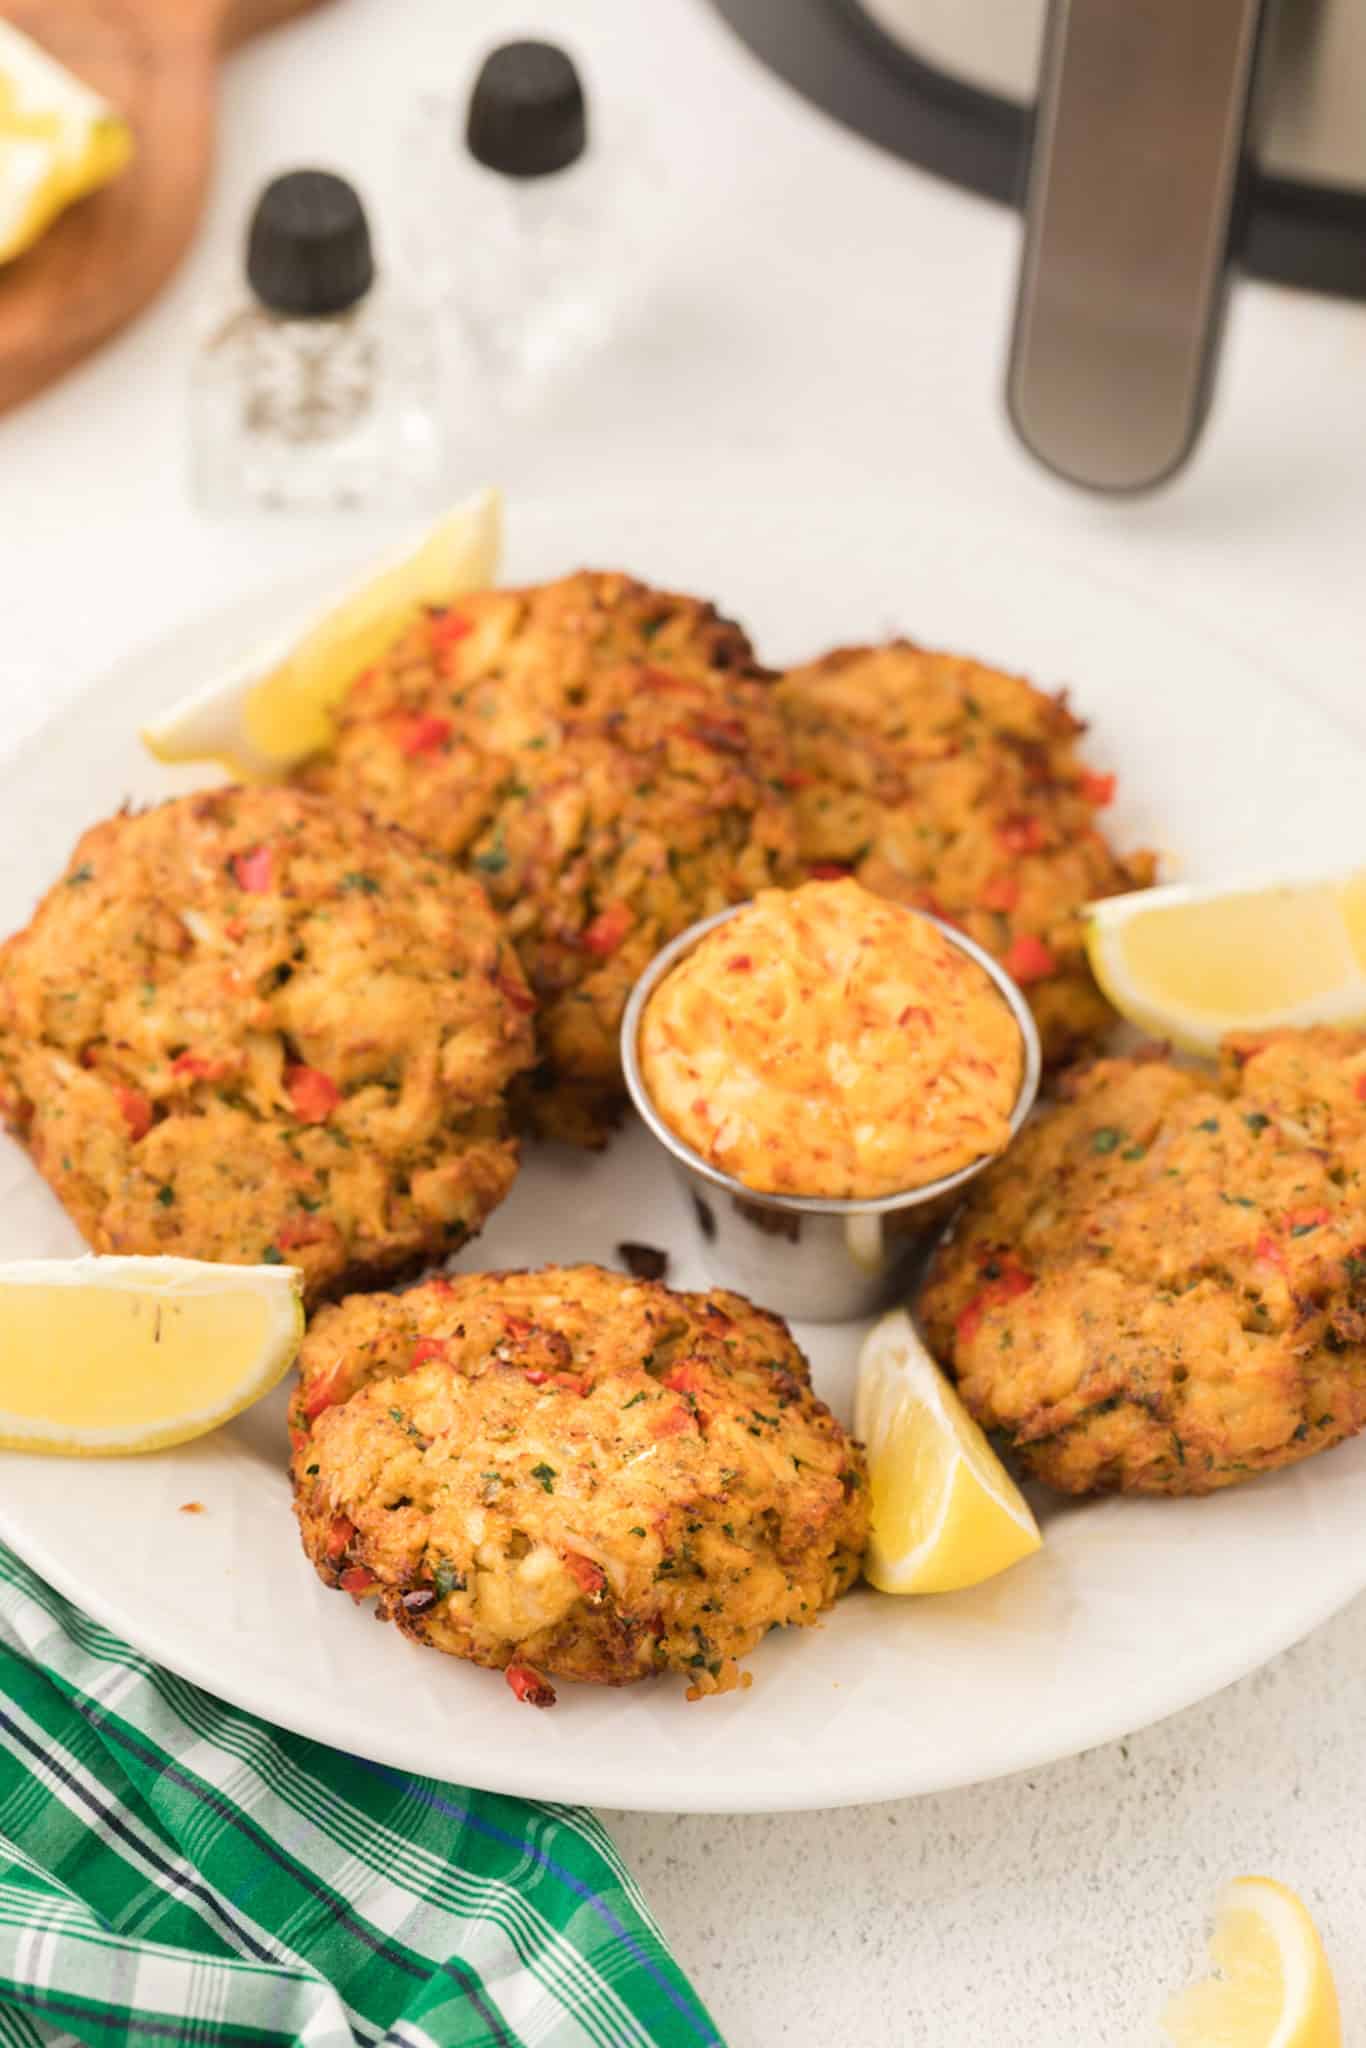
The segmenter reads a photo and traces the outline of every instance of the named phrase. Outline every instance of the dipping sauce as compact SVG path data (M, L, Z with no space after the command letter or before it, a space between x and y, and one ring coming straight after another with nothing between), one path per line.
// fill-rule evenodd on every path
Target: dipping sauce
M707 936L667 974L646 1004L637 1046L644 1085L663 1120L699 1157L757 1192L835 1199L876 1198L922 1187L1003 1149L1022 1082L1025 1052L1020 1029L989 974L929 919L843 880L810 882L791 892L768 890Z

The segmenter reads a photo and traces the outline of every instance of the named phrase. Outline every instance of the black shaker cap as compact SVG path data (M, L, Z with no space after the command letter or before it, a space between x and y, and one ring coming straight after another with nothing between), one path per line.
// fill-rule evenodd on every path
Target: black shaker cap
M305 169L287 173L272 180L262 192L252 219L248 238L247 277L256 296L271 310L298 318L339 314L363 299L373 283L374 269L369 227L360 197L347 180L329 172Z
M524 40L504 44L490 52L478 73L469 104L466 139L471 154L486 167L515 178L533 178L561 171L579 159L587 144L587 112L582 82L570 57L559 47L542 41Z

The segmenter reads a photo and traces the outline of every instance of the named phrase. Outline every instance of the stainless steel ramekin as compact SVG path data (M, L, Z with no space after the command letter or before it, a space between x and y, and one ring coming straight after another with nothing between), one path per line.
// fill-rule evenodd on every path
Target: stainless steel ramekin
M661 951L635 985L623 1017L620 1057L634 1107L671 1159L690 1195L710 1271L718 1283L792 1319L831 1323L864 1318L903 1298L915 1265L942 1230L961 1190L990 1161L986 1158L922 1187L873 1199L831 1199L759 1193L704 1160L668 1126L650 1098L640 1070L637 1042L645 1006L658 983L704 936L750 906L742 903L696 923ZM1022 1036L1024 1060L1020 1090L1009 1128L1013 1138L1033 1105L1040 1081L1041 1051L1033 1016L1019 988L983 948L938 918L928 919L986 972L1011 1010Z

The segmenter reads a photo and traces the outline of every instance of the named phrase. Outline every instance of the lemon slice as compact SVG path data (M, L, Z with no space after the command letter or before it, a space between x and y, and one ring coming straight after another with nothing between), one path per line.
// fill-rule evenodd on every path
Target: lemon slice
M1366 1025L1366 873L1236 888L1167 887L1117 897L1090 905L1086 915L1087 952L1096 979L1115 1007L1133 1023L1194 1053L1213 1054L1226 1031L1321 1024Z
M1342 2032L1335 1985L1317 1930L1303 1902L1289 1889L1266 1877L1243 1877L1228 1884L1220 1895L1210 1951L1216 1974L1188 1988L1170 2003L1162 2019L1169 2038L1180 2048L1341 2048Z
M253 657L187 699L141 733L144 743L161 762L218 761L238 780L257 782L277 779L299 760L329 744L333 730L330 715L357 676L384 654L424 606L449 603L466 592L487 586L496 578L501 546L501 499L496 491L484 490L446 515L417 545L391 557L353 587L305 631Z
M35 243L57 215L78 198L109 182L128 163L134 149L131 128L118 112L17 29L0 20L0 264L12 259Z
M871 1537L862 1569L872 1584L891 1594L958 1591L989 1579L1041 1548L1042 1537L1027 1503L917 1335L904 1310L886 1315L867 1337L860 1357L855 1431L867 1446L871 1501Z
M72 1261L23 1261L0 1265L0 1447L69 1455L113 1455L148 1451L203 1435L257 1400L280 1381L295 1357L304 1329L299 1273L290 1267L222 1265L176 1258L88 1257Z

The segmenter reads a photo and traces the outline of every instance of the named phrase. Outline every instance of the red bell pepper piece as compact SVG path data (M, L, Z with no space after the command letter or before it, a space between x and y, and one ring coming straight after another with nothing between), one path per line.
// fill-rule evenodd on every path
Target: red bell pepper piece
M303 1065L294 1065L286 1068L284 1080L294 1113L300 1122L307 1124L325 1123L342 1099L340 1091L328 1076L317 1069Z
M506 1681L519 1702L539 1708L547 1708L555 1705L556 1695L552 1686L531 1666L524 1664L512 1664L506 1668L505 1675Z
M231 863L234 877L239 887L246 893L266 893L271 889L273 878L273 858L271 849L267 846L260 846L247 853L237 855Z

